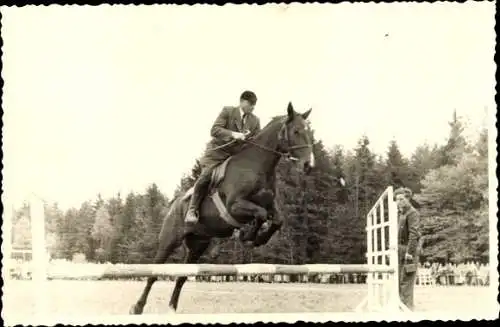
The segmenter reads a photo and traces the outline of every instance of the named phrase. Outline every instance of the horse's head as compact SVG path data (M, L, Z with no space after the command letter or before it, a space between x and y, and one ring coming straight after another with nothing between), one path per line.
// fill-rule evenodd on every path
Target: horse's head
M306 112L301 114L296 112L295 111L291 102L289 102L287 110L287 118L285 124L281 130L280 135L280 150L289 154L290 159L294 160L305 173L309 173L315 164L315 160L313 152L313 140L312 133L306 120L311 112L312 108Z

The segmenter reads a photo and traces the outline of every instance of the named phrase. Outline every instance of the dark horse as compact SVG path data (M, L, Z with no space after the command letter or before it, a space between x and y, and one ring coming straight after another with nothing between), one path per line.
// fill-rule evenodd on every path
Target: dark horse
M187 208L188 196L179 196L172 203L163 223L159 238L159 244L154 261L155 265L165 263L169 255L184 243L187 249L185 263L196 263L209 246L212 238L229 238L237 227L228 222L230 218L242 225L252 223L250 230L246 233L240 233L240 240L245 241L252 241L254 246L259 246L267 243L276 231L280 229L282 222L275 211L274 191L275 169L282 156L297 162L299 168L307 173L314 167L314 162L312 134L306 121L312 109L302 114L296 112L289 102L286 115L275 117L251 140L247 140L241 151L233 156L224 164L217 182L213 176L211 191L216 191L225 209L216 206L213 198L205 197L200 207L200 219L198 225L189 230L185 228L184 219ZM141 314L152 286L158 277L149 277L145 288L137 302L129 311L134 314ZM171 309L176 310L180 294L187 277L178 277L169 304ZM265 221L270 221L267 227L263 227ZM226 214L220 214L226 209Z

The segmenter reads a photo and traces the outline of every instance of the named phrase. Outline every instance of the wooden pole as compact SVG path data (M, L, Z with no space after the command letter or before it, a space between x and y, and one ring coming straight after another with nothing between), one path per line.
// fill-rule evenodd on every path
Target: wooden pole
M47 302L50 296L50 294L47 283L48 260L45 241L45 221L44 204L42 200L33 194L30 199L31 232L32 236L32 268L33 266L32 276L33 286L36 298L36 304L35 312L37 321L44 322L47 316Z

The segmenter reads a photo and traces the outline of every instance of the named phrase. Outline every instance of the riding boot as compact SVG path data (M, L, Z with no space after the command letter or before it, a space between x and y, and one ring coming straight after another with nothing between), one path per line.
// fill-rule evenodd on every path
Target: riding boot
M210 181L210 174L204 172L199 178L197 182L195 183L193 192L185 219L185 222L191 224L195 224L198 222L199 218L198 210L202 200L205 194L206 189Z

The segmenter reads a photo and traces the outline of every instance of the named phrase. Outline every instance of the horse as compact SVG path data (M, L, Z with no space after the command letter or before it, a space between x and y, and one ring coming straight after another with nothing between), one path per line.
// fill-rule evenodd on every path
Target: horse
M230 238L236 229L246 224L253 223L248 233L240 233L240 240L246 242L250 241L257 247L266 244L283 223L282 219L276 212L274 185L277 164L282 157L295 162L297 168L308 174L314 167L313 138L307 120L312 108L301 114L295 111L291 102L289 102L286 114L275 117L252 139L244 141L241 151L230 157L225 162L214 169L209 190L210 196L205 196L201 203L199 211L199 223L194 227L186 228L184 220L187 210L189 196L188 192L177 196L173 201L163 221L159 235L157 252L153 260L155 264L165 263L170 254L183 244L187 250L184 260L185 263L196 263L209 246L212 238ZM138 300L130 309L130 314L142 314L151 288L158 277L148 277L146 285ZM181 291L188 277L178 277L169 304L170 310L176 312ZM266 221L270 222L265 230L260 231Z

